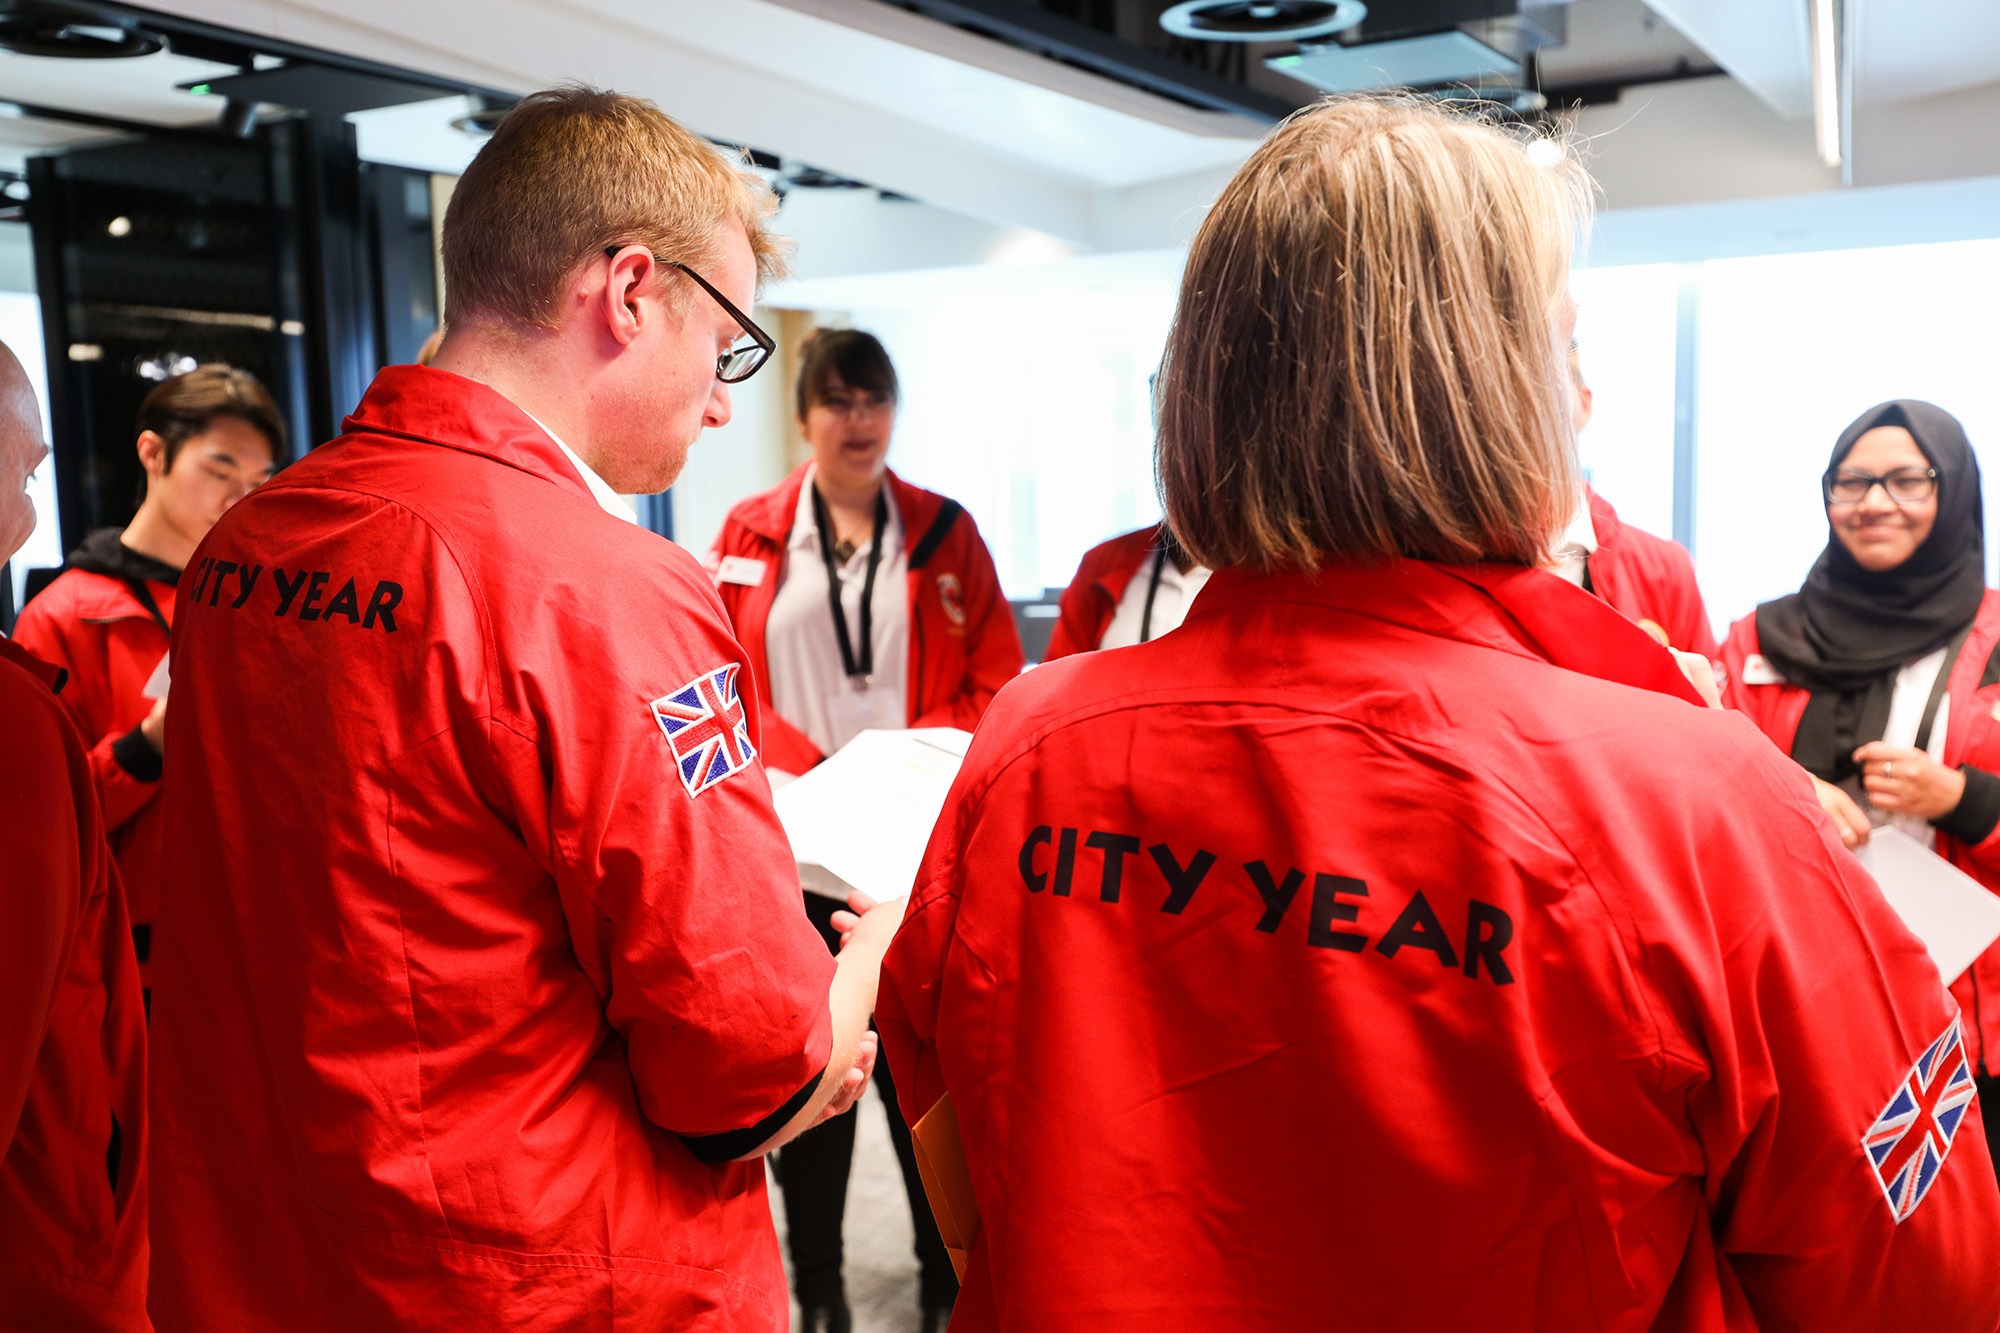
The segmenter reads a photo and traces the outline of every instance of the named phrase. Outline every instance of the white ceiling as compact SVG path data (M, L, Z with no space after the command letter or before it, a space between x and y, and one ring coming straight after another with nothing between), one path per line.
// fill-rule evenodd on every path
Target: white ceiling
M1086 73L1035 58L868 0L676 0L429 0L182 0L179 15L515 92L575 78L651 97L671 114L711 137L758 146L994 223L1032 228L1090 248L1125 249L1180 240L1168 219L1204 202L1254 143L1260 127L1246 120L1195 111ZM1123 196L1165 189L1181 206L1130 210Z
M514 93L572 78L647 95L695 129L723 141L745 143L896 191L1005 234L1036 233L1080 252L1140 250L1178 245L1261 131L1253 122L1172 102L870 0L305 0L175 0L176 15ZM1548 57L1549 82L1584 81L1705 54L1782 115L1807 112L1806 0L1651 0L1573 0L1570 47ZM1853 21L1858 128L1867 108L2000 81L2000 0L1846 0ZM0 96L175 124L212 119L216 106L173 87L226 69L162 54L137 61L57 61L0 54ZM458 170L478 144L447 126L464 104L445 100L360 116L365 156L437 170ZM93 132L0 120L0 167L15 166L26 152ZM983 233L965 244L991 248Z
M2000 80L2000 4L1993 0L1844 0L1855 109L1948 94ZM1719 64L1783 115L1800 118L1812 113L1807 0L1649 0L1653 8L1688 35Z

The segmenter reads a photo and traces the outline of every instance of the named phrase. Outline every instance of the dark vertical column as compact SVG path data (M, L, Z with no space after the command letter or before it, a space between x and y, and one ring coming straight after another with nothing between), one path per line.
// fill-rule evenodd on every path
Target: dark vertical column
M1677 309L1675 380L1675 426L1673 468L1673 537L1691 552L1695 550L1696 528L1697 441L1699 393L1700 264L1688 264L1680 267Z
M377 335L376 283L370 260L370 223L364 195L354 127L343 116L317 111L296 120L295 151L307 344L310 354L307 377L311 445L336 436L342 420L359 401L383 361Z
M370 220L371 265L378 276L377 343L384 365L413 363L424 342L440 324L433 238L429 173L378 164L363 164L361 182Z

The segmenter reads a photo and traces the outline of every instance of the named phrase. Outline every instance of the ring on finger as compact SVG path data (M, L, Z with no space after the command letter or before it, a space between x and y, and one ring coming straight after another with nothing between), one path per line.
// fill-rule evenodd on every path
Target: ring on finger
M1883 768L1883 774L1884 778L1888 778L1892 776L1893 765L1893 761L1885 761Z

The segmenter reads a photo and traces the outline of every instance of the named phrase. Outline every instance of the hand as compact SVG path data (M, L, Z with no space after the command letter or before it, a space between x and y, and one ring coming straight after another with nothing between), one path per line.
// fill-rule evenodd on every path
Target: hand
M1683 673L1710 708L1722 707L1719 687L1712 662L1705 655L1668 648Z
M1853 758L1863 766L1863 780L1870 802L1880 810L1927 820L1941 818L1956 809L1964 794L1965 774L1936 762L1928 753L1917 749L1874 742L1857 748Z
M831 924L840 935L843 953L859 939L866 946L884 950L900 925L907 902L907 896L880 903L864 891L855 890L848 896L848 910L838 910L831 916Z
M1844 846L1850 850L1867 842L1870 834L1870 824L1866 815L1845 791L1814 776L1813 781L1816 795L1822 808L1830 818Z
M139 729L146 740L158 754L164 755L164 721L167 704L167 699L157 700L148 715L140 724Z
M862 1036L855 1063L847 1070L839 1090L814 1119L815 1126L845 1113L856 1104L865 1091L877 1059L880 1038L871 1030Z

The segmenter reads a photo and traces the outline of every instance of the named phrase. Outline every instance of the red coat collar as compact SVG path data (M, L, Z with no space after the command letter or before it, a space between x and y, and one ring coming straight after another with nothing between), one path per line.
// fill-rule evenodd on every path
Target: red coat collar
M749 531L782 548L789 540L809 464L802 464L775 488L746 500L733 511L732 517ZM885 481L902 519L906 545L914 546L929 528L943 504L943 497L902 480L891 469L885 472Z
M343 423L343 432L396 436L481 455L571 488L595 504L589 489L554 439L519 407L488 385L434 368L400 364L382 369L353 413Z
M1595 539L1600 549L1614 543L1622 527L1622 522L1613 506L1592 488L1586 486L1586 495Z
M8 662L20 667L53 693L58 693L66 682L68 674L66 670L30 653L0 634L0 661Z
M1306 602L1324 605L1431 634L1543 660L1586 675L1678 697L1698 706L1706 706L1670 654L1635 624L1596 597L1543 570L1493 564L1454 566L1399 559L1378 566L1338 565L1314 575L1297 572L1259 574L1241 569L1217 570L1190 611L1188 621L1227 614L1235 607L1261 602Z

